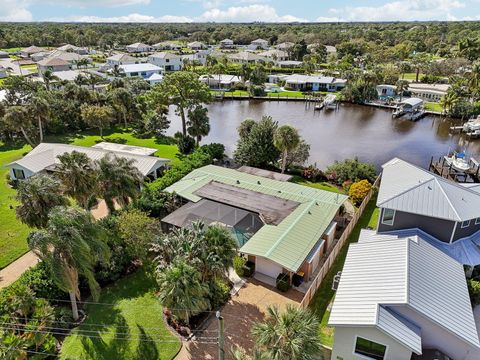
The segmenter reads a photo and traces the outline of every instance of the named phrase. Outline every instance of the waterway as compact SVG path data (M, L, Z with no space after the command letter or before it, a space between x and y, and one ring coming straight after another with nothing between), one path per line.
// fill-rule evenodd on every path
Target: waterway
M395 156L427 168L432 156L439 157L453 150L462 150L473 156L480 153L480 140L470 140L461 134L450 135L449 126L460 125L459 121L436 116L427 116L416 122L403 119L392 119L390 110L358 105L341 104L337 111L330 110L314 111L313 107L301 102L251 101L226 100L222 102L216 102L208 106L211 126L210 133L201 143L219 142L224 144L229 155L233 153L238 138L237 128L244 119L251 118L257 120L264 115L269 115L280 124L288 124L297 128L302 136L311 146L309 163L316 164L321 170L336 160L357 157L362 161L372 162L378 167ZM170 112L171 126L168 133L172 134L181 130L181 123L172 108Z

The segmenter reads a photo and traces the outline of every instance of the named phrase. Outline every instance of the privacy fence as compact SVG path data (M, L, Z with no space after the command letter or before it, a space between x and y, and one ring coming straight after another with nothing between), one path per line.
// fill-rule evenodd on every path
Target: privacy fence
M372 189L364 199L351 220L345 229L340 238L336 243L322 265L320 271L312 282L309 289L305 294L300 305L302 308L306 308L310 303L320 285L331 268L335 260L348 239L362 214L367 206L380 182L380 176L378 176L375 181Z

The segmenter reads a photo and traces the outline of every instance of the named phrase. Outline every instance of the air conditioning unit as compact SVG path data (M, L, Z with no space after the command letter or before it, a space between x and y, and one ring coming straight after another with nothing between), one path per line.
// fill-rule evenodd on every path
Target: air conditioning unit
M334 277L332 285L332 290L335 291L338 289L339 281L340 283L341 273L343 272L339 271Z

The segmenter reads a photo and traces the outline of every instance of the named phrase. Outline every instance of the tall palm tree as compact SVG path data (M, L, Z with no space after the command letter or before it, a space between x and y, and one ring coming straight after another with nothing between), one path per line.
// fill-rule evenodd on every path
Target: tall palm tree
M193 110L189 110L188 114L188 118L187 125L188 126L187 130L190 135L196 139L196 144L198 146L203 136L207 136L210 131L210 127L208 113L208 109L198 104Z
M270 359L268 354L258 349L254 349L252 355L248 355L243 348L239 347L237 347L232 350L231 357L232 355L232 360L268 360Z
M115 212L114 201L116 200L120 206L124 206L130 203L130 199L134 200L140 195L140 187L143 183L143 176L133 164L133 160L129 160L125 158L108 154L96 162L98 170L98 192L100 197L104 199L108 208L110 213Z
M450 113L451 111L455 106L458 102L460 98L458 96L455 91L451 91L450 88L445 95L440 99L440 104L442 107L443 112L446 114Z
M475 62L477 63L474 63L471 70L468 75L468 85L469 91L472 96L472 101L474 101L480 97L480 62Z
M90 200L95 196L97 188L97 172L94 164L86 154L74 151L71 153L67 153L57 156L61 163L56 166L55 176L62 183L63 193L74 198L81 207L87 210L89 209Z
M273 137L274 145L278 150L282 152L282 157L281 172L284 173L286 169L287 157L290 151L294 150L300 142L300 137L296 129L288 125L283 125L276 129Z
M55 75L54 75L52 71L48 70L47 70L41 74L47 91L50 90L50 85L52 81L56 81L60 79Z
M37 144L33 142L28 133L28 129L32 126L31 117L27 108L18 104L13 106L9 106L5 111L4 120L8 127L16 131L20 131L24 137L27 143L33 147Z
M400 99L400 103L402 100L404 91L408 90L409 84L409 82L405 80L398 80L396 83L396 91L398 95L399 93Z
M133 105L133 98L131 93L125 88L121 87L112 90L109 95L110 95L110 100L113 106L117 111L121 112L124 124L124 128L127 129L127 114Z
M209 289L208 285L201 281L200 273L183 258L176 258L171 265L161 272L157 272L157 281L159 288L159 299L162 305L169 310L177 318L184 321L189 325L190 317L208 309L210 305L207 296Z
M69 200L60 191L60 182L47 175L37 175L31 177L26 180L19 183L16 195L16 199L21 203L16 208L16 215L21 221L31 227L44 228L47 224L49 211L57 206L65 206L69 204Z
M48 102L43 98L37 95L31 98L28 105L32 113L37 119L39 135L39 143L43 142L44 134L43 128L43 124L49 119L50 111L50 106Z
M277 307L269 307L267 311L267 317L264 322L254 324L252 331L256 344L267 354L269 359L276 360L288 360L292 359L305 360L314 359L320 350L320 344L318 338L318 332L319 322L313 314L309 310L296 307L289 304L281 314Z
M104 231L95 221L89 211L76 207L56 207L50 213L47 226L44 230L32 232L28 238L29 247L48 267L53 280L59 288L69 293L71 302L73 317L77 321L79 317L77 303L81 297L79 286L79 274L87 280L93 298L97 299L100 289L94 275L94 267L98 261L106 261L110 255L108 246L104 240Z

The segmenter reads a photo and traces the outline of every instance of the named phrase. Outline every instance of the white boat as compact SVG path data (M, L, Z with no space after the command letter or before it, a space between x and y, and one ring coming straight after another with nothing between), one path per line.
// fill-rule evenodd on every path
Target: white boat
M472 132L476 130L480 130L480 115L476 117L478 118L473 118L468 120L463 126L463 131L466 132Z
M326 109L337 109L337 100L335 95L331 94L330 94L328 95L327 95L324 101L324 105Z
M392 117L396 118L402 116L404 113L404 111L402 107L396 107L392 113Z
M324 106L324 103L322 102L318 104L317 103L314 107L314 110L322 110Z
M462 172L464 172L468 171L471 167L469 163L465 160L465 156L462 152L461 154L455 154L449 157L450 156L445 156L445 160L447 164L452 166L455 170Z

